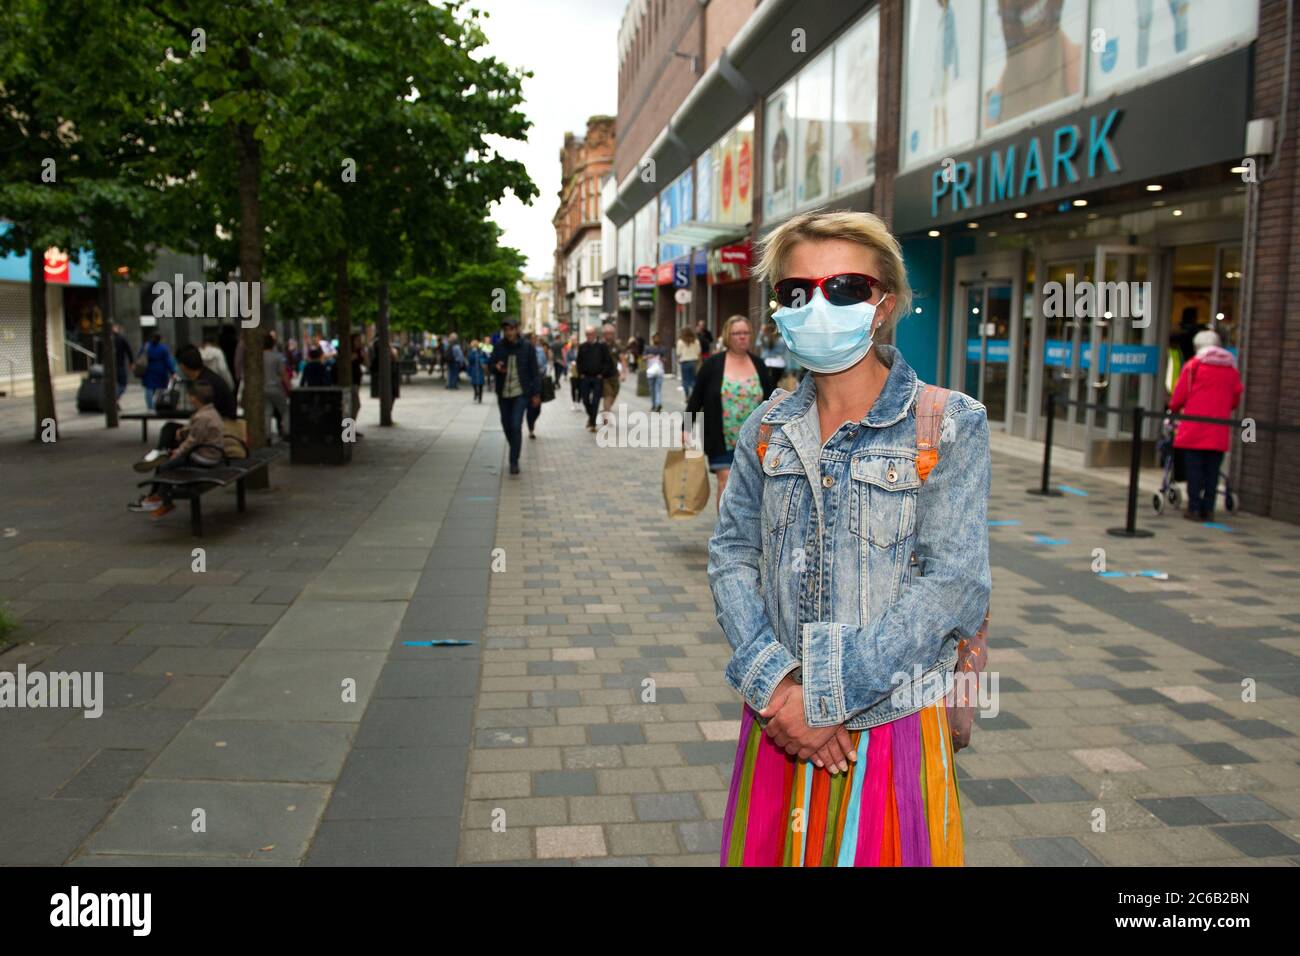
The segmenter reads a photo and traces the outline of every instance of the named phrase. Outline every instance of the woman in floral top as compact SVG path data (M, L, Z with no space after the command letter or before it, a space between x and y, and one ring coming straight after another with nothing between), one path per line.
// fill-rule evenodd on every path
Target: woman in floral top
M750 415L772 393L776 378L752 350L753 336L750 321L744 315L734 315L726 321L718 340L721 348L702 363L686 408L687 413L703 413L702 427L704 451L708 457L710 470L717 476L719 504L726 485L740 428Z

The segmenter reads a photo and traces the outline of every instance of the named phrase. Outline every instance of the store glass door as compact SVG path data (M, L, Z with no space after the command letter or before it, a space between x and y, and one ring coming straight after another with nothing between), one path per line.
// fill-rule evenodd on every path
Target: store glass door
M999 279L974 282L965 285L966 358L963 390L986 405L989 426L998 428L1005 422L1010 352L1010 330L1012 281Z

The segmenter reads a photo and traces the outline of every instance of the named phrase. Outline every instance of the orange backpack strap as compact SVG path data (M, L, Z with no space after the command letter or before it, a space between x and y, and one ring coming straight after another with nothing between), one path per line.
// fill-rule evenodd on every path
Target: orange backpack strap
M771 423L760 421L758 432L756 448L756 456L761 464L766 455L767 448L773 428ZM793 392L787 392L773 400L764 417L773 410L786 398L790 396Z
M924 482L938 461L938 452L941 435L943 416L950 393L949 389L930 384L926 384L921 387L916 399L916 432L917 466L918 477Z

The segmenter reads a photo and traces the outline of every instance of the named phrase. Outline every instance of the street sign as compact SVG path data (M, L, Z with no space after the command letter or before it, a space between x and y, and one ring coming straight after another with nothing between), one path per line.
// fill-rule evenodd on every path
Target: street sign
M690 276L690 264L687 262L675 262L673 265L673 285L679 289L684 289L689 286Z
M676 290L674 297L677 304L684 305L690 303L692 295L689 289L680 288Z

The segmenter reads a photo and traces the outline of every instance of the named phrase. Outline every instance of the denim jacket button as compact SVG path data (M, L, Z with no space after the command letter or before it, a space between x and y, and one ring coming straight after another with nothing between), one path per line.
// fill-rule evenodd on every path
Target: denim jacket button
M887 473L886 477L888 482L892 483L897 480L897 474L896 470L892 467L890 467Z
M825 488L831 488L834 483L834 479L831 475L827 475L822 478L822 483Z

